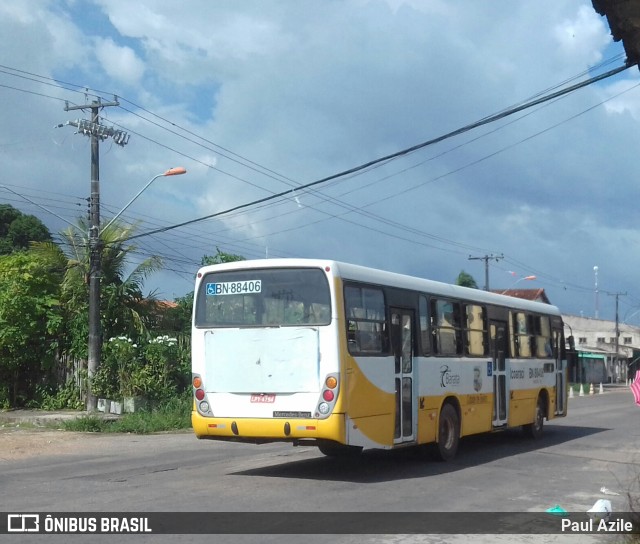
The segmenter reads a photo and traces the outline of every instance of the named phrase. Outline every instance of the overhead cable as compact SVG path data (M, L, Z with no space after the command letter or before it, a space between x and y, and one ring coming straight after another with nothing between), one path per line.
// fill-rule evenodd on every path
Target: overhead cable
M159 233L164 232L217 217L279 198L291 195L298 191L312 187L367 169L384 162L390 161L418 150L462 134L479 127L499 120L524 110L549 101L570 93L594 83L611 77L635 65L627 62L624 65L566 88L494 115L485 118L443 135L349 169L297 187L254 200L250 202L238 205L228 209L198 218L131 236L128 240Z

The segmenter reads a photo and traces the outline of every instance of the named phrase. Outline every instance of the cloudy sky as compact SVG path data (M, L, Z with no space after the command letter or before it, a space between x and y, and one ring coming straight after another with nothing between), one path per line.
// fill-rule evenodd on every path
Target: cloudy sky
M183 227L139 238L136 256L163 255L167 268L146 283L161 297L169 299L189 293L202 256L215 254L216 248L248 257L326 257L453 283L463 269L484 285L484 255L504 256L490 261L490 288L541 287L564 313L615 319L615 293L620 293L620 319L640 324L640 215L635 212L640 198L640 73L636 67L570 94L370 168L304 190L295 188L439 137L497 113L625 64L623 46L612 42L606 21L593 10L590 0L544 0L526 3L509 0L307 0L184 0L3 0L0 4L0 93L2 110L0 200L41 218L54 234L86 213L90 184L90 142L66 122L89 117L89 111L64 109L97 100L120 103L101 111L103 125L126 131L131 140L124 148L107 139L99 146L102 218L111 218L155 175L173 166L185 166L187 175L156 180L124 214L142 233L215 214L288 190L285 196Z

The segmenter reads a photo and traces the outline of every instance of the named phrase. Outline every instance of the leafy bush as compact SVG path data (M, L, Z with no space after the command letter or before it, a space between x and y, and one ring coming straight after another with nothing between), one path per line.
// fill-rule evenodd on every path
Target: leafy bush
M49 268L56 264L31 252L24 251L9 255L0 256L0 384L10 384L7 388L2 387L0 402L5 405L4 397L8 396L10 406L22 406L34 397L35 389L51 371L54 365L57 345L56 341L63 324L63 318L59 298L60 288L58 275L51 273Z
M156 337L150 341L144 350L144 356L147 366L150 387L148 389L146 393L147 397L153 399L163 399L172 397L179 391L181 379L178 362L179 358L179 350L176 339L165 335Z
M143 396L150 400L162 400L170 398L185 390L189 380L189 358L179 346L177 340L168 336L160 336L140 346L127 337L113 337L104 345L102 362L92 381L92 390L96 396L103 398L121 399L125 397Z
M81 397L79 388L71 379L61 388L55 391L45 387L38 387L36 390L36 402L34 406L46 410L59 410L63 409L82 410L84 407L84 402Z

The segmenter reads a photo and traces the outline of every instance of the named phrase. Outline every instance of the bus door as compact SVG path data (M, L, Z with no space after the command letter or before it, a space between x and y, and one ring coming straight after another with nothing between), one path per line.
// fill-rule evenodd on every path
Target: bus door
M506 358L508 346L507 341L507 326L506 322L491 321L490 326L490 338L492 358L491 366L492 366L494 400L493 415L493 426L498 427L506 425L508 420L509 382L506 365Z
M553 351L556 361L556 415L566 415L567 389L567 385L566 381L567 375L567 361L563 356L564 350L562 345L563 339L562 332L557 329L553 331L553 343L554 341Z
M391 332L392 350L394 358L395 403L396 407L395 422L394 443L414 441L414 422L415 418L414 411L415 407L414 396L413 328L414 312L410 310L391 308Z

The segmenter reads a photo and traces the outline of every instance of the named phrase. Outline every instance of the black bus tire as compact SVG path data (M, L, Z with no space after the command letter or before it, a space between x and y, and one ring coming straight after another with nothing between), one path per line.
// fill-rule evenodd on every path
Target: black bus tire
M544 419L545 405L542 396L539 396L536 405L536 409L533 423L529 424L523 425L523 430L525 435L533 439L539 439L542 437L544 428Z
M451 461L456 455L460 439L460 421L457 410L451 403L446 403L442 408L439 419L438 426L437 448L436 453L437 459L444 461Z

